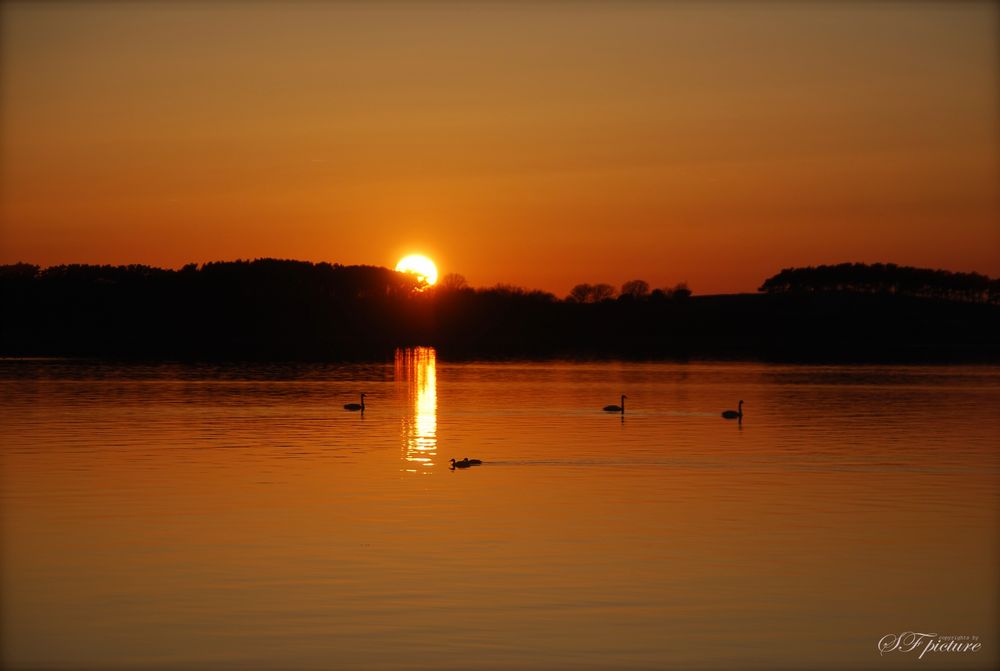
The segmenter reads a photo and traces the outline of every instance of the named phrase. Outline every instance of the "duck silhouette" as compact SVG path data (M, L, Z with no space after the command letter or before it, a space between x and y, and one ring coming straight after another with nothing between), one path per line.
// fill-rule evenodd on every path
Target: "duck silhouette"
M625 404L624 402L627 396L623 394L621 396L621 405L607 405L602 409L606 412L616 412L625 413Z

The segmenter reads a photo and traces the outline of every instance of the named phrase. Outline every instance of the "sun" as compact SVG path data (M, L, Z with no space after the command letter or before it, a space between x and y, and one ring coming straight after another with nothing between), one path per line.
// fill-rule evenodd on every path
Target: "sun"
M397 272L409 273L414 275L428 286L432 286L437 282L438 276L438 271L436 266L432 260L425 256L417 254L413 254L405 257L398 262L395 268Z

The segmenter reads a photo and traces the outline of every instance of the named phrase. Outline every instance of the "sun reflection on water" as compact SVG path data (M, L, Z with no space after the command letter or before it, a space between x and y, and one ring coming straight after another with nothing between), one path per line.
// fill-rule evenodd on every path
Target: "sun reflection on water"
M437 428L436 409L437 405L436 382L436 351L430 347L396 349L395 358L395 378L398 384L405 383L407 387L407 397L412 406L413 412L404 417L402 427L404 442L404 471L417 473L429 473L435 464L437 444L436 432Z

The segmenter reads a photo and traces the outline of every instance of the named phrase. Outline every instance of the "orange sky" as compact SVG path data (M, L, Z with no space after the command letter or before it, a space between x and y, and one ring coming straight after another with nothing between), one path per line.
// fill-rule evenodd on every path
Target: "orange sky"
M392 266L402 254L420 250L477 286L506 282L565 294L578 281L620 283L639 277L658 287L687 280L696 293L750 291L783 266L849 261L886 261L1000 275L1000 58L997 3L617 3L596 1L536 3L79 3L5 3L0 10L0 190L0 263L142 263L176 268L184 263L266 256Z

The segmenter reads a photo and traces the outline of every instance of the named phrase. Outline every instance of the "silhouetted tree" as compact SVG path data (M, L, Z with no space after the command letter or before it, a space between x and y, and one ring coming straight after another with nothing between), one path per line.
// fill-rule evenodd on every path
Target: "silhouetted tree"
M629 297L635 299L639 299L647 297L650 292L649 284L641 279L636 279L625 282L621 288L620 296L625 297Z
M616 293L615 289L611 284L602 283L593 286L591 293L591 300L594 302L600 302L605 300L609 300L615 297Z
M463 275L456 273L449 273L444 275L438 284L440 288L450 291L456 291L468 288L468 284L465 277Z
M566 300L569 302L582 303L595 303L611 299L615 297L615 290L613 286L608 284L603 283L594 285L584 283L574 286Z
M663 298L675 300L684 300L688 298L693 294L686 282L681 282L671 287L667 287L656 290L652 293L656 294L655 298Z
M567 301L579 303L592 302L593 286L586 283L582 283L573 287L570 293L567 297Z
M691 297L692 292L687 283L685 282L680 282L671 289L671 297L675 300L685 300Z

